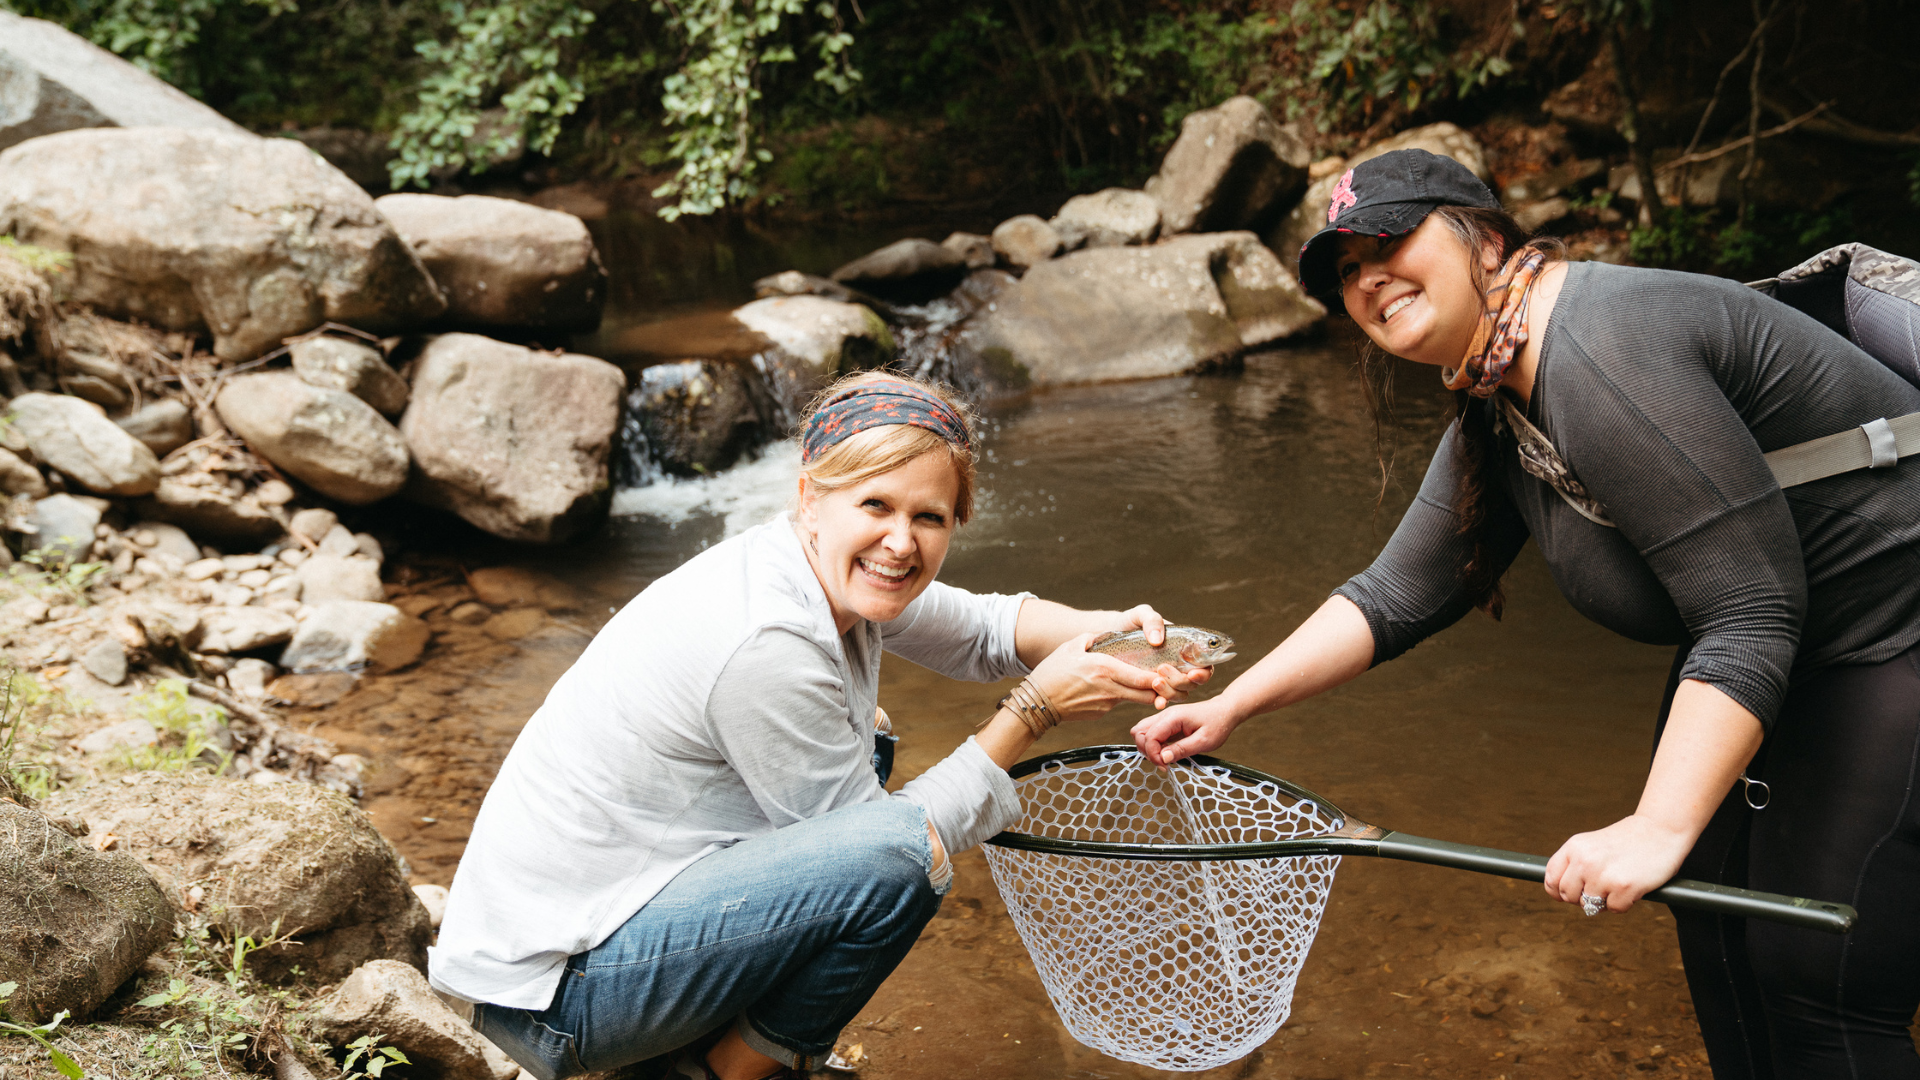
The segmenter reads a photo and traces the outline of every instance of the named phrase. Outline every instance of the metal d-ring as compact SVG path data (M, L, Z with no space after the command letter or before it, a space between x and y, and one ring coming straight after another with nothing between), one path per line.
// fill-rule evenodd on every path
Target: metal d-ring
M1739 777L1745 786L1743 796L1748 806L1754 810L1764 810L1770 803L1770 786L1765 782L1749 778L1744 770ZM1759 800L1755 801L1754 788L1760 789Z

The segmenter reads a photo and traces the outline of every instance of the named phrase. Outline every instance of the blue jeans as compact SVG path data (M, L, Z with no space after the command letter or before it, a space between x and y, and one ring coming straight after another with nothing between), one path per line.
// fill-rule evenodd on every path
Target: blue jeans
M476 1004L472 1024L539 1080L560 1080L583 1072L608 1070L672 1053L731 1021L750 1047L793 1068L812 1069L907 953L942 901L928 879L931 857L926 818L918 806L897 798L850 806L737 844L692 864L599 946L570 958L552 1002L544 1012Z

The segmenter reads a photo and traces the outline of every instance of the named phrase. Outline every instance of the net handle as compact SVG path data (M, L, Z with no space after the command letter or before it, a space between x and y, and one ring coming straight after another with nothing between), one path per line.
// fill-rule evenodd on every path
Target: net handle
M1059 855L1146 861L1222 861L1326 855L1382 857L1543 883L1547 857L1390 832L1351 817L1307 788L1254 769L1199 754L1186 760L1196 766L1218 768L1257 785L1271 785L1295 798L1317 804L1334 822L1334 832L1318 836L1257 843L1205 845L1137 844L1077 840L1004 832L985 841L996 846ZM1656 902L1737 917L1753 918L1835 934L1847 934L1858 920L1857 910L1848 905L1676 878L1645 897ZM1138 755L1137 747L1127 744L1085 746L1018 762L1008 773L1016 781L1047 768Z

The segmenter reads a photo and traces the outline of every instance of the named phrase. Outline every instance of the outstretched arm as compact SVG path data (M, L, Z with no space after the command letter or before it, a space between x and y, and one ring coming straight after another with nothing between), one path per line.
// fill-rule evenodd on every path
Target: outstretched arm
M1163 765L1218 748L1241 723L1255 715L1276 710L1349 681L1369 668L1374 655L1374 638L1365 618L1351 600L1337 594L1327 601L1278 646L1213 699L1193 704L1175 706L1140 722L1131 730L1141 751L1150 761Z

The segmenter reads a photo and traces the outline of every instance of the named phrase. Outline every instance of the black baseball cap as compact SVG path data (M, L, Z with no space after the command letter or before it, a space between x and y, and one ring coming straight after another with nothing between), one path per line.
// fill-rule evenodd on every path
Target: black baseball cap
M1300 279L1307 292L1334 307L1340 285L1334 259L1338 236L1345 234L1387 237L1401 236L1417 227L1436 206L1450 205L1497 209L1502 206L1492 192L1466 167L1455 160L1420 149L1402 149L1369 159L1348 170L1336 184L1328 210L1328 224L1303 245L1300 252Z

